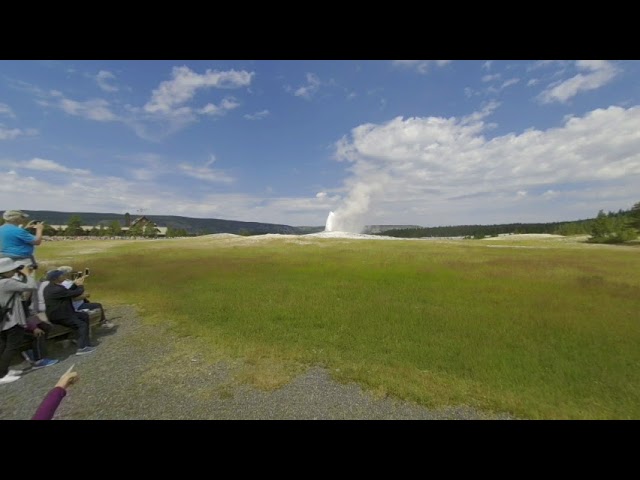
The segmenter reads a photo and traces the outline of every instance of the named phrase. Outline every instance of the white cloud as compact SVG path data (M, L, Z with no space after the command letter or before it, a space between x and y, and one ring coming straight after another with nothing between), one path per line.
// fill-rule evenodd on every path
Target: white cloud
M15 129L8 129L1 126L0 127L0 140L10 140L14 139L23 134L23 132L19 129L13 128Z
M520 80L517 78L512 78L508 80L507 80L501 85L500 89L503 89L515 84L519 83Z
M135 165L127 169L127 174L134 179L145 182L152 182L162 176L175 176L177 173L183 175L207 182L228 183L235 181L234 179L221 170L212 169L211 166L216 160L215 155L210 154L207 161L202 166L193 164L188 162L181 162L176 165L174 161L157 154L149 153L120 157L120 160L124 161L129 165Z
M490 70L492 65L493 61L485 61L482 66L483 69Z
M40 171L47 171L77 175L86 175L90 174L90 171L86 169L69 168L50 160L38 158L36 157L20 165L20 167Z
M481 93L469 87L465 87L464 89L464 93L467 98L470 98L475 95L479 95Z
M235 181L234 179L223 172L223 171L210 168L210 166L215 160L215 156L210 156L210 159L206 162L204 166L196 166L186 163L182 163L178 165L181 172L186 175L196 179L214 183L231 183Z
M539 94L538 99L543 103L548 103L557 102L564 103L578 94L585 91L594 90L608 84L620 71L613 63L603 60L582 60L575 63L577 69L584 72L563 81L549 85L544 91Z
M143 107L148 114L171 115L178 108L191 100L199 89L216 88L225 89L249 86L254 75L253 72L231 70L227 71L215 71L207 70L203 75L194 72L186 66L172 68L172 80L162 82L157 89L152 92L152 96L148 103Z
M561 67L565 66L568 62L564 60L540 60L531 64L527 67L527 71L532 71L552 66L561 66Z
M143 182L149 182L162 175L168 174L172 174L173 170L162 156L154 153L141 153L132 155L122 155L115 158L127 164L124 170L128 176Z
M226 114L227 112L236 108L240 105L233 97L225 97L221 102L219 106L209 103L204 107L197 112L208 115L215 115L220 116Z
M488 74L483 76L481 80L483 81L481 82L490 82L501 78L501 74L497 73L498 74Z
M251 114L246 114L245 113L244 118L250 120L260 120L266 118L270 114L269 110L264 110Z
M68 168L54 161L35 157L30 160L21 162L11 161L2 161L1 164L7 166L13 167L14 170L19 170L24 169L42 172L48 172L61 173L75 175L89 175L91 171L84 169Z
M318 91L321 85L321 82L318 76L313 73L306 73L307 85L302 86L295 90L294 95L305 99L310 100L314 94Z
M103 91L110 92L114 92L118 91L118 88L108 83L110 79L111 80L115 79L115 76L111 72L104 70L100 70L98 74L96 75L95 79L98 85Z
M102 122L119 120L118 116L113 113L109 108L109 102L102 99L94 99L83 102L76 101L66 98L58 92L52 92L52 96L60 98L56 103L52 103L45 101L37 102L44 106L53 106L59 108L68 114Z
M494 83L478 91L475 91L469 87L464 88L465 97L470 98L475 95L483 95L485 96L496 95L506 88L516 84L521 80L518 78L512 78L502 82L501 84ZM494 74L489 74L482 76L481 81L485 83L494 82L500 80L503 76L499 73Z
M433 64L439 67L445 66L451 62L451 60L392 60L392 65L403 68L415 69L418 72L425 75Z
M594 198L593 192L581 192L580 183L589 183L606 198L629 191L624 200L631 204L637 200L637 186L640 180L640 106L630 108L612 107L592 111L581 117L569 117L562 127L542 131L531 129L519 134L510 134L489 139L485 137L488 125L484 120L498 106L494 103L486 106L484 110L461 118L396 118L384 124L366 124L356 127L336 144L336 159L349 162L350 175L344 186L348 193L344 202L334 211L346 229L372 222L378 212L387 212L395 223L416 223L416 216L423 218L423 225L464 224L493 215L500 224L515 221L555 221L558 215L569 215L570 207L564 210L548 210L548 199L563 195L589 205L592 215L604 207L602 198ZM555 197L542 192L555 191ZM446 217L439 217L439 211L446 212Z
M214 218L275 223L294 225L324 225L326 214L340 197L327 195L326 198L306 197L284 197L266 198L262 196L239 193L200 193L207 190L192 189L182 191L172 184L155 183L152 177L143 182L130 176L130 171L118 170L123 172L123 176L87 174L78 179L72 175L61 175L50 181L44 171L32 170L33 175L25 175L20 168L1 168L8 163L3 161L0 165L0 175L5 179L0 184L0 204L13 204L18 195L21 199L20 209L40 210L44 208L42 199L46 197L46 209L58 211L77 211L77 198L82 198L82 207L88 211L116 213L143 209L146 214L169 215L184 215L193 217ZM210 182L232 182L229 177L208 167L216 160L211 154L204 167L183 163L178 171L186 175L205 175ZM166 172L176 173L165 160L153 153L119 158L123 160L151 165ZM38 192L38 195L23 195L25 191Z
M130 168L128 170L129 174L133 179L138 180L142 182L148 182L153 180L159 176L161 172L160 172L146 168Z
M533 86L539 83L541 79L533 78L527 82L527 87Z
M209 102L197 109L185 104L200 90L208 88L230 89L249 85L254 73L233 70L221 72L207 70L203 75L195 73L187 67L175 67L172 72L173 80L162 82L152 93L151 99L141 108L127 104L121 107L121 115L114 113L109 102L103 99L93 99L83 102L67 98L62 92L55 90L45 91L27 84L18 84L16 88L27 90L36 95L36 103L42 106L59 108L68 114L102 122L111 121L119 121L133 130L140 137L148 141L157 142L163 138L178 131L197 119L196 115L221 116L241 105L236 99L228 96L222 99L219 104ZM115 77L110 72L102 70L95 78L100 81L102 87L108 86L104 81ZM150 176L140 172L134 173L138 178L145 178Z
M123 178L107 176L85 176L78 180L72 175L61 176L54 181L47 181L30 176L23 176L15 172L0 173L10 180L5 182L0 182L0 202L4 203L8 201L12 203L11 199L19 195L21 199L21 209L43 210L43 199L46 199L46 209L62 211L77 211L77 199L81 199L83 209L98 212L122 212L140 208L147 210L151 206L172 200L172 195L167 194L158 199L157 188L141 186L138 182L132 182ZM24 191L37 192L37 195L24 195ZM68 194L73 191L73 195Z
M20 136L34 136L39 132L35 129L28 129L24 130L16 128L9 129L0 124L0 140L12 140Z
M1 103L0 104L0 115L2 115L7 116L11 118L15 118L15 115L12 110L7 104Z

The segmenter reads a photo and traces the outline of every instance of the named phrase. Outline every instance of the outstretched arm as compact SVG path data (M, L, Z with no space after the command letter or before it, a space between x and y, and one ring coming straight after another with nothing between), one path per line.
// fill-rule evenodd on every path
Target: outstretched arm
M74 365L72 365L60 378L55 387L45 397L32 418L32 420L51 420L63 398L66 396L66 391L68 387L77 381L78 377L77 372L72 372Z

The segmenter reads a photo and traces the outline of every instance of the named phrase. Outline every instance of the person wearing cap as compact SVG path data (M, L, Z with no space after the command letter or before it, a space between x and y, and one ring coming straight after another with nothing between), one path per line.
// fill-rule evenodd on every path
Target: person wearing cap
M37 287L34 271L27 262L17 261L4 256L0 261L0 305L8 310L6 314L0 321L0 384L10 383L19 379L22 371L9 369L13 357L18 354L23 341L26 323L26 315L21 303L21 295L25 292L35 291ZM24 277L24 281L17 280L12 277L16 274Z
M18 261L29 259L32 265L37 265L34 255L35 246L40 245L42 241L42 237L44 226L44 222L38 222L30 221L26 224L29 215L19 210L8 210L4 212L3 217L5 224L0 227L0 255L4 257L8 257ZM35 228L35 236L26 230L30 228Z
M62 325L77 331L77 342L78 348L75 355L83 355L92 353L96 350L90 343L89 316L80 312L75 311L72 304L72 299L84 293L84 277L80 277L75 280L69 289L65 288L62 284L66 278L67 274L60 270L54 270L47 273L47 279L50 283L42 290L46 308L45 312L48 319L51 323Z
M73 299L72 303L76 312L80 312L87 313L91 310L99 310L101 315L100 322L101 328L110 329L116 325L106 319L104 308L102 304L97 302L89 302L90 293L85 290L83 294ZM61 266L56 269L71 275L73 268L69 266ZM62 285L69 289L73 285L73 281L67 277L67 279L62 282Z

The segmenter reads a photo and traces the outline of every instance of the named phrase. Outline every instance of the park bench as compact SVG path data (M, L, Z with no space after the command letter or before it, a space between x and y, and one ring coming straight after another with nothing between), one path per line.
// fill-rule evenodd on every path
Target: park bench
M75 335L74 330L66 326L50 323L43 312L37 314L42 321L49 323L53 327L49 333L47 342L53 339L60 340L66 339L71 332L71 334ZM94 327L99 324L101 316L100 309L96 309L89 312L90 322L89 320L90 335L92 335ZM24 340L21 346L21 351L32 348L33 340L33 335L29 333L25 333Z

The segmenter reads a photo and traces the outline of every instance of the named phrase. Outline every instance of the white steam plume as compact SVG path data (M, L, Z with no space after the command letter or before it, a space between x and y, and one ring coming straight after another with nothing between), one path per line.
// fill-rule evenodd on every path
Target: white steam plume
M349 195L341 206L334 211L330 212L326 222L325 231L335 231L357 233L362 233L366 223L365 216L369 210L372 198L377 193L382 191L386 182L382 175L379 181L366 183L356 182L351 189Z

